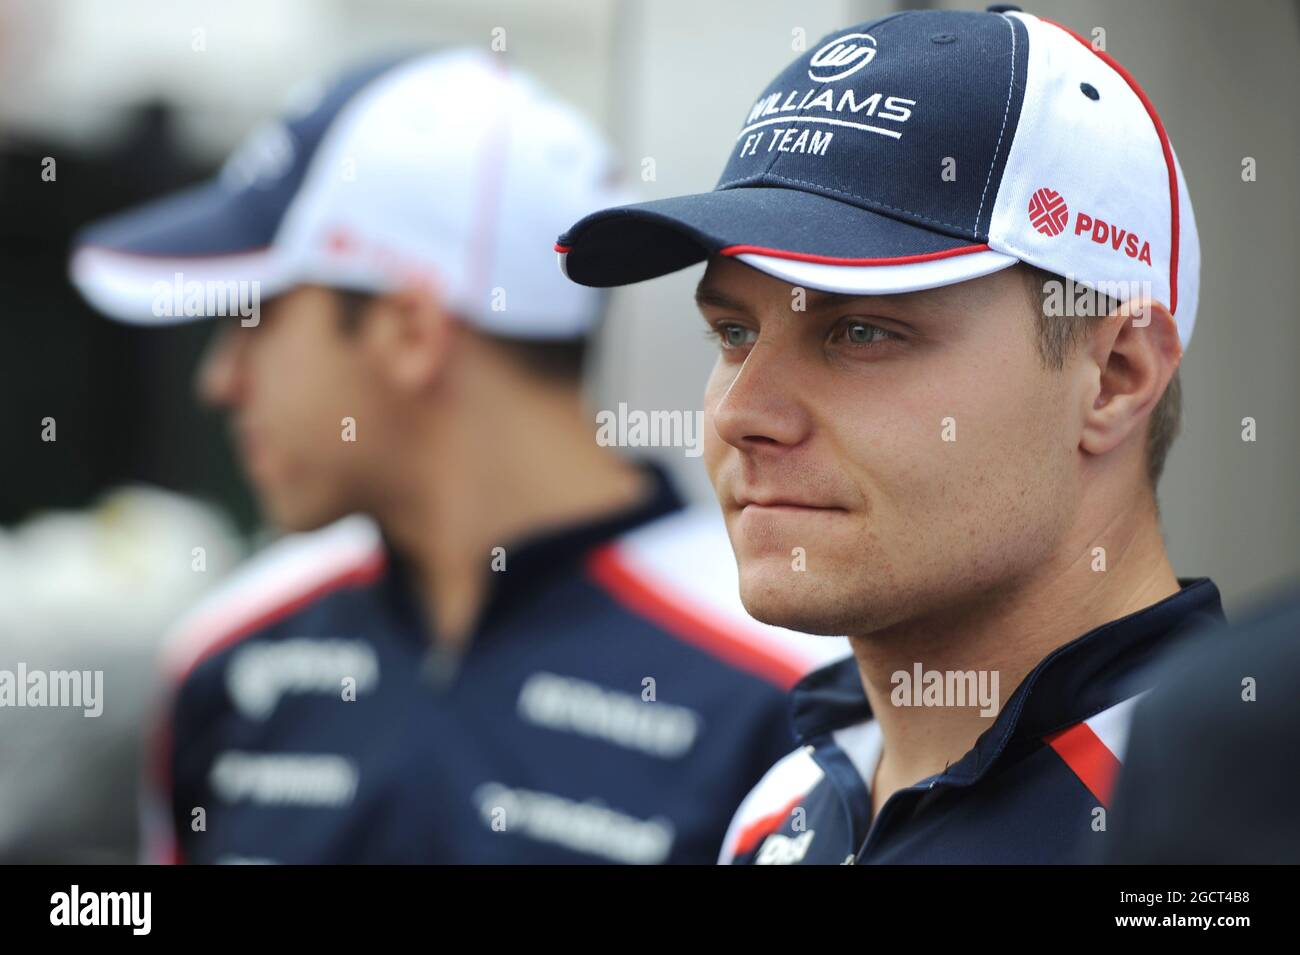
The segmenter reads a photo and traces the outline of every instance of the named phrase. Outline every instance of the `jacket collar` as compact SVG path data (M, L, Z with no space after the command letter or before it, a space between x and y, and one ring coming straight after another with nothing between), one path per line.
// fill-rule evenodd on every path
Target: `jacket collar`
M992 725L978 740L973 750L946 770L945 776L969 779L984 771L1014 737L1039 737L1079 722L1148 688L1148 665L1199 626L1224 619L1219 591L1209 578L1179 579L1181 589L1158 603L1094 629L1049 653L1018 686ZM856 659L852 656L807 674L791 691L792 719L799 742L806 746L834 731L871 719L871 710L862 687Z
M484 564L489 586L483 610L475 627L476 637L528 601L530 596L550 585L555 579L571 576L583 557L593 549L645 524L684 508L684 501L665 469L653 462L641 461L636 463L647 479L648 492L628 507L592 519L542 531L506 544L508 574L490 573ZM387 573L384 583L386 598L400 621L420 634L421 641L432 630L412 582L409 564L385 537L384 545L387 561Z

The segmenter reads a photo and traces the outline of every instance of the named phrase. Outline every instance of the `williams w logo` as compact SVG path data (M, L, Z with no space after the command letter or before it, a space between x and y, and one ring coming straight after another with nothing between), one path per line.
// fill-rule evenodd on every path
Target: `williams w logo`
M814 53L809 62L808 76L815 82L831 82L848 76L865 66L873 59L876 52L876 41L871 35L851 33L843 35L825 44Z

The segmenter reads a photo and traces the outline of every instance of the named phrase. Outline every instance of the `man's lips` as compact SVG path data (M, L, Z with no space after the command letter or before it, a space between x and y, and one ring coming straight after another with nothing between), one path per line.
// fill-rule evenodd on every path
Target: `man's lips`
M741 498L737 500L737 505L742 512L749 510L777 512L843 512L847 509L836 505L821 504L789 498Z

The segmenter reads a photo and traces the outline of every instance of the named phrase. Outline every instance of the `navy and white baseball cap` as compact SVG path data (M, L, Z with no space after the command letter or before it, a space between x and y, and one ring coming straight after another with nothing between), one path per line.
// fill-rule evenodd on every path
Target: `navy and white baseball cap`
M898 294L970 280L1023 261L1127 301L1129 290L1148 294L1173 312L1184 347L1191 335L1197 304L1200 251L1194 216L1181 170L1157 111L1131 75L1109 56L1062 26L1001 5L987 12L923 11L899 13L830 34L793 62L762 92L744 118L725 170L712 192L627 205L596 212L576 222L554 245L564 274L585 286L615 286L657 277L716 255L728 256L795 285L848 294Z
M71 267L73 281L92 304L115 319L160 324L196 317L155 306L173 285L258 282L262 300L306 282L380 293L415 280L434 284L449 309L484 331L520 338L552 339L582 336L599 317L602 294L567 282L555 270L549 245L557 231L585 212L632 198L611 180L616 165L606 144L585 119L490 53L455 50L385 61L358 70L304 103L288 117L258 130L232 155L215 180L90 226L75 241Z

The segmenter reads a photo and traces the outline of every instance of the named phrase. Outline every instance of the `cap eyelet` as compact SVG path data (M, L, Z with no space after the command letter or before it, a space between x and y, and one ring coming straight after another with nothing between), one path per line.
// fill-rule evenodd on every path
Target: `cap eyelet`
M938 44L947 44L955 42L957 38L955 34L949 33L941 33L930 36L931 42Z
M1095 87L1085 82L1080 84L1080 91L1091 100L1095 101L1099 100L1099 94Z

